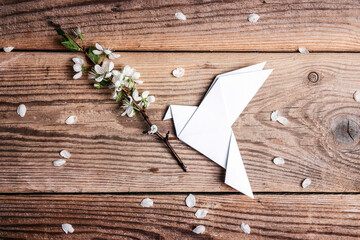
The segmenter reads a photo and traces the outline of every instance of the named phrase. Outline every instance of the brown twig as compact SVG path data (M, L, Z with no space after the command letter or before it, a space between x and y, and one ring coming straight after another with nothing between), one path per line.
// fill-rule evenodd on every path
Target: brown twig
M187 171L187 168L185 164L184 164L182 160L173 148L169 141L168 140L168 133L165 138L161 133L157 131L155 134L157 136L164 142L171 152L174 157L185 172ZM127 97L131 97L133 103L136 108L140 110L139 111L143 117L148 126L151 128L152 124L153 125L150 120L144 109L139 106L134 99L130 93L129 94L129 89L124 88L123 90L127 96Z
M162 140L169 149L173 156L174 157L185 172L187 171L187 167L186 166L183 162L182 160L176 152L168 140L169 131L165 137L159 132L158 131L154 134ZM153 125L150 120L144 109L139 106L134 99L131 94L129 89L128 88L124 88L123 90L127 97L129 97L134 101L132 101L134 105L139 111L147 124L151 129L152 124ZM79 45L69 34L68 37L72 39L77 45L79 49L79 52L83 53L91 62L94 65L98 64L90 57L90 56L87 52L84 45L81 48ZM52 22L50 23L56 28L63 32L64 32L61 28L61 26Z

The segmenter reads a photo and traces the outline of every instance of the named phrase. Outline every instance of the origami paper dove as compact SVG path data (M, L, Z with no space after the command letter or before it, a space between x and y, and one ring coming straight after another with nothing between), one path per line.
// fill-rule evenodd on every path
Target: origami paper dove
M236 120L271 73L273 70L263 70L265 62L226 73L217 76L212 83L199 106L170 105L165 115L164 120L173 118L176 134L179 139L226 169L225 183L248 196L253 198L253 194L251 188L234 134L231 127Z

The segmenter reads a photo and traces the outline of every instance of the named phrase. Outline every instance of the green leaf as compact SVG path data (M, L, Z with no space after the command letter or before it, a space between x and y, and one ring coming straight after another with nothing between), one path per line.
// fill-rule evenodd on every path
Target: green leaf
M98 63L100 58L100 57L99 55L95 55L92 51L97 49L96 48L95 46L90 46L88 52L89 55L95 63Z
M79 49L77 45L72 41L62 41L61 43L67 48L72 51L78 51Z

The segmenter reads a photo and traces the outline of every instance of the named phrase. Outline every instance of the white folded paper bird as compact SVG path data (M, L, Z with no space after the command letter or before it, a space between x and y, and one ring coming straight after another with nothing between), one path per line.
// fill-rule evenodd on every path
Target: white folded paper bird
M265 62L258 64L226 73L217 76L212 83L199 106L170 105L165 115L164 120L173 118L176 134L179 139L226 169L225 183L237 190L252 198L254 197L251 188L234 134L231 127L236 120L260 88L273 70L263 70Z

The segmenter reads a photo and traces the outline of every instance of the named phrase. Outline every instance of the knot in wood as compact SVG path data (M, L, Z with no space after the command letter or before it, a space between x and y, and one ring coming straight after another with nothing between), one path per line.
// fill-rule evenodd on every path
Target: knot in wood
M345 144L353 143L358 141L359 139L360 133L360 129L358 124L351 120L347 119L342 119L338 123L337 122L333 128L333 132L335 140L340 143Z
M310 72L308 75L308 80L313 83L314 83L318 82L319 78L319 75L315 72Z

